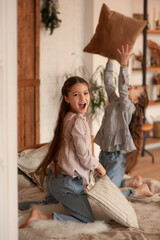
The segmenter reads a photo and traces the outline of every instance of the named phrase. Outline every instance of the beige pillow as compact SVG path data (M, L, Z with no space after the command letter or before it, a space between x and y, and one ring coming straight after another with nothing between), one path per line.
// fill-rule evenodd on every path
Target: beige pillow
M131 204L121 192L117 186L107 177L109 176L103 176L105 177L99 179L91 190L87 192L89 200L90 202L90 199L94 200L101 210L103 207L103 210L107 216L120 224L127 227L139 228L136 214ZM93 208L93 212L94 214L94 210ZM108 217L107 220L108 222Z
M48 143L43 146L37 149L28 149L23 151L19 154L18 155L18 168L23 172L30 178L31 178L34 183L36 183L44 192L46 189L46 184L45 177L43 174L39 175L37 175L36 176L35 171L39 165L43 160L48 151L50 143Z
M102 55L102 56L110 58L119 61L119 55L117 51L117 48L121 49L121 45L124 44L124 45L128 44L130 49L133 46L138 36L142 31L147 23L147 21L142 20L138 20L134 18L128 17L124 15L114 11L112 11L108 8L106 4L103 4L102 8L100 13L99 20L95 33L88 45L85 47L83 51L85 52Z

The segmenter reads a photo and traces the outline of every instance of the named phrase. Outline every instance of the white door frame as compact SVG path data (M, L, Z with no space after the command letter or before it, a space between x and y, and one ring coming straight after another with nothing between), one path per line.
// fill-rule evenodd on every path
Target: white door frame
M0 239L7 240L18 240L17 207L17 0L0 0L0 190Z

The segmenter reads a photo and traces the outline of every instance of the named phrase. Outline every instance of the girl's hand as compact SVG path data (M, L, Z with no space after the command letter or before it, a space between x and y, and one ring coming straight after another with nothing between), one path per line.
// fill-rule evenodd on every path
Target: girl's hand
M118 48L117 51L119 52L120 56L120 62L122 66L127 66L129 61L130 57L134 55L136 53L131 53L132 49L132 47L129 51L128 45L127 43L125 48L123 44L122 47L121 52Z
M102 165L101 164L100 162L97 168L97 175L100 177L102 177L106 175L106 171Z

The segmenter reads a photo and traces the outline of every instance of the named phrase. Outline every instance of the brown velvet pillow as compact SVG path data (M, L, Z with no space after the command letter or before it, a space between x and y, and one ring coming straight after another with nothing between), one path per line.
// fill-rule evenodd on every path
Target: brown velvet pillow
M99 21L97 26L96 31L89 44L85 47L83 51L85 52L97 54L119 61L119 55L117 51L117 48L121 49L121 45L124 44L124 45L128 44L130 49L133 46L138 36L142 31L147 23L147 21L134 19L135 18L128 17L117 12L113 11L112 11L108 8L106 4L103 4L100 14Z

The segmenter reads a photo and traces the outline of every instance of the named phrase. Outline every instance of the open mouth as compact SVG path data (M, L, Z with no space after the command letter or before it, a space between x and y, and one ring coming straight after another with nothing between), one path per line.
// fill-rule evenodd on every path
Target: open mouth
M82 103L84 104L79 104L80 109L83 109L81 110L85 109L86 105L86 103Z

